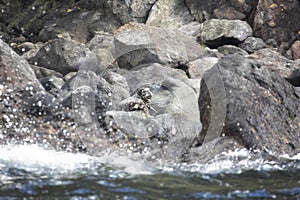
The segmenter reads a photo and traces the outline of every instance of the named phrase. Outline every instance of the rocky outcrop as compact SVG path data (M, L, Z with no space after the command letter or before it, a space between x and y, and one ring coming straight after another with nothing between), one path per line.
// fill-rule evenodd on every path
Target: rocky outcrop
M163 162L194 162L199 159L205 162L224 150L246 147L251 150L261 150L269 154L285 154L292 155L300 152L299 141L299 109L300 63L298 58L297 17L294 12L298 10L297 1L284 2L248 0L242 1L147 0L137 1L130 0L94 1L72 0L67 2L31 0L26 2L10 1L0 2L0 35L9 45L0 40L0 131L1 143L38 143L57 150L82 151L101 156L103 152L117 152L125 155L133 153L143 158L154 162L158 159ZM289 19L293 17L294 26L287 23L285 32L282 18L284 14ZM23 56L18 56L11 48Z
M209 71L204 76L199 100L199 104L201 111L201 118L204 127L202 132L203 136L208 133L210 123L215 125L214 120L217 114L212 112L218 104L212 104L213 100L217 100L222 103L224 108L226 108L225 120L219 135L223 135L222 134L236 138L240 143L251 149L259 149L270 153L279 154L283 153L292 154L299 152L299 128L300 123L299 106L300 97L298 88L294 88L289 82L279 76L279 75L269 71L266 66L252 59L248 59L237 54L225 57ZM220 95L223 93L212 93L216 96L210 95L214 90L220 89L220 85L216 85L211 81L217 77L223 82L223 89L226 95L226 101Z

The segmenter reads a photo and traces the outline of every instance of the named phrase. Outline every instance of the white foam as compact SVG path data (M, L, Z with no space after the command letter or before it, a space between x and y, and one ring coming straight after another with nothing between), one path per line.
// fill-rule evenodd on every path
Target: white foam
M12 146L0 146L0 171L4 169L11 168L19 169L36 174L62 177L74 175L107 173L106 169L109 168L109 172L112 177L116 177L141 174L154 174L157 170L170 173L178 171L191 172L196 172L202 174L235 173L240 173L249 170L284 170L284 167L274 161L267 161L258 156L254 157L250 152L245 149L238 149L234 151L223 153L206 163L176 164L163 163L159 166L153 166L158 163L150 163L141 159L137 156L133 155L129 157L125 155L121 155L115 152L105 153L98 157L80 153L59 152L52 150L48 150L36 145L16 145ZM8 180L11 178L5 174L0 174L0 180ZM289 158L291 161L300 160L300 154Z
M50 173L63 174L71 172L79 171L83 169L89 168L99 161L93 157L89 156L85 154L78 154L63 152L59 152L52 150L47 150L40 147L36 145L16 145L14 146L4 146L0 147L0 167L12 167L36 173Z

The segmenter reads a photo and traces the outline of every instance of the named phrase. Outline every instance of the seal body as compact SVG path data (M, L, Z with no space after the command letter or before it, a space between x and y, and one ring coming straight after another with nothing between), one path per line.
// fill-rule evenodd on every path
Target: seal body
M121 100L120 106L121 110L128 111L138 111L140 110L147 114L149 114L150 109L155 110L150 106L152 95L153 95L150 89L151 88L144 87L139 89L132 95L132 96L122 101Z

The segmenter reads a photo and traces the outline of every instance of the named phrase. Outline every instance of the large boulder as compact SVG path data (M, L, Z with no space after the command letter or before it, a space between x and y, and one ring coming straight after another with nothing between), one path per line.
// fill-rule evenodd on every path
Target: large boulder
M154 26L164 27L177 28L194 20L190 13L183 0L159 0L161 1L156 1L156 3L152 6L151 11L148 16L146 24Z
M299 137L300 125L299 106L300 100L299 89L294 87L286 80L273 72L269 71L267 67L253 59L249 59L237 54L223 57L210 71L208 71L204 76L199 100L199 104L201 112L201 120L204 126L201 139L212 136L213 132L209 132L211 126L219 126L222 128L218 132L219 135L226 135L234 138L249 149L259 149L271 154L279 154L286 153L292 155L300 152ZM215 120L220 117L224 119L219 121ZM218 115L224 111L223 116Z
M33 70L25 59L16 54L7 44L0 39L0 82L13 89L25 89L25 87L30 85L39 90L43 90L41 85L36 77L34 72Z
M287 42L292 42L297 36L300 29L300 22L299 24L300 18L299 14L300 12L300 2L297 0L285 1L275 0L267 1L259 0L257 6L255 10L255 15L253 25L254 35L263 39L264 40L271 39L275 39L278 43Z
M199 46L195 40L179 31L148 26L141 24L132 23L121 27L115 35L115 42L116 56L118 63L121 68L131 69L136 66L143 64L151 63L170 64L180 62L192 61L202 57L208 54L208 52Z
M98 64L98 60L96 54L90 51L84 44L77 42L73 40L62 38L64 39L58 39L52 40L45 44L30 61L33 64L47 68L61 73L64 75L68 74L69 72L81 70L91 70L97 72L101 72L102 70Z
M247 38L252 35L252 29L248 23L247 25L247 22L239 20L235 20L215 19L210 19L212 20L205 21L201 30L199 36L201 43L202 43L212 48L217 48L218 46L225 45L230 45L228 44L236 45L242 42Z

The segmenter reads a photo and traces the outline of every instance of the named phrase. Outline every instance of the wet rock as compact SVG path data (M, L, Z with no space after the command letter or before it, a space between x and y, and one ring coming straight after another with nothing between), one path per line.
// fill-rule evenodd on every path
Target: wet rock
M0 39L0 81L3 85L3 83L12 88L20 88L25 89L26 86L30 85L35 88L33 89L39 90L43 90L41 85L35 75L34 72L28 63L25 59L18 55L4 42Z
M57 39L47 42L30 61L32 64L36 64L43 67L59 72L65 75L70 72L77 71L81 69L84 70L101 71L98 64L97 56L92 52L83 44L80 43L73 40L61 39Z
M199 104L201 112L201 119L204 128L202 134L215 134L208 131L210 126L225 126L217 133L230 136L234 138L249 149L258 149L263 150L269 153L279 154L286 153L292 155L300 151L299 140L300 120L298 104L300 100L296 90L290 83L276 74L270 71L262 64L252 59L248 59L240 55L236 54L225 57L208 72L203 78L204 81L201 85L201 92L199 100ZM217 115L223 107L227 111L222 116ZM225 119L218 124L216 123L218 117ZM216 84L217 80L223 82L223 84ZM223 91L214 92L223 87ZM226 94L226 99L221 95Z
M300 63L295 61L290 60L283 56L279 53L274 50L265 48L267 49L262 49L258 51L257 51L249 56L250 58L254 58L261 63L269 70L277 74L288 81L293 85L295 86L299 86L300 84Z
M244 42L239 45L239 47L243 49L249 53L252 53L258 50L266 47L266 45L262 39L254 37L248 37Z
M202 43L209 46L211 48L216 48L222 45L227 45L231 44L232 45L236 45L239 43L244 41L247 37L252 36L252 28L244 21L236 20L214 19L210 19L212 20L205 21L202 28L200 32L200 38Z
M197 21L202 22L213 18L228 19L234 20L235 19L245 19L250 13L253 8L253 4L251 4L255 1L249 0L241 1L237 0L225 1L216 1L194 0L185 0L186 5L187 5L190 10L191 14L194 16Z
M143 152L147 159L163 159L171 161L176 161L184 154L191 144L199 131L201 130L201 124L186 120L183 123L180 113L162 114L154 117L150 116L146 117L143 113L137 112L110 111L105 114L109 116L114 123L114 128L117 132L110 132L109 137L122 148L135 152Z
M297 40L291 47L291 48L293 59L300 59L300 40Z
M177 28L194 20L190 13L183 0L159 0L161 1L156 1L154 5L152 6L151 11L148 16L146 24L149 25L162 27Z
M196 41L188 36L187 36L179 31L148 26L141 24L131 24L121 27L115 36L115 41L116 55L118 63L121 68L131 69L136 66L143 64L151 63L155 63L167 64L172 62L185 61L192 61L204 56L208 54L206 50L202 49Z
M248 53L244 50L238 47L231 45L225 45L218 47L218 51L224 55L228 55L237 53L243 55L248 55Z
M293 41L295 37L297 37L300 26L299 22L300 18L299 14L300 10L300 5L299 1L295 0L287 1L283 2L278 0L265 1L259 0L255 12L254 22L253 25L254 35L265 40L272 38L276 40L279 44L283 42L288 42Z
M54 116L58 114L59 111L61 111L62 107L58 99L57 99L52 95L47 92L40 92L27 99L25 105L27 105L24 109L25 112L31 115L38 116L47 116L48 118L48 120Z

